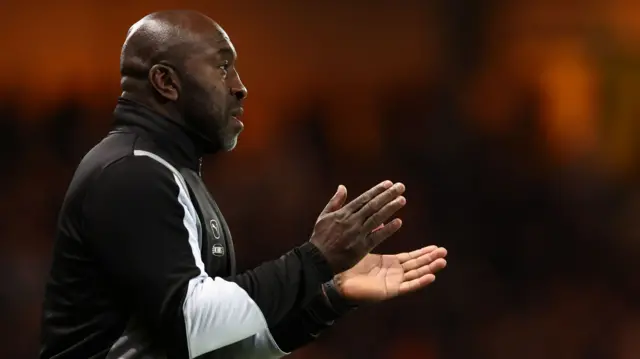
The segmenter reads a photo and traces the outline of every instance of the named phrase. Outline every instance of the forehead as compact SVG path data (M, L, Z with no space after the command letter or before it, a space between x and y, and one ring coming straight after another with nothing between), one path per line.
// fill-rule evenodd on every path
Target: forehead
M210 42L212 55L225 56L231 56L233 59L237 56L235 48L228 35L220 26L216 26L216 32L211 38Z
M188 57L187 65L190 67L197 66L204 66L212 61L227 60L231 61L236 59L236 51L228 35L221 28L217 27L215 30L205 34L200 34L196 41L196 43Z

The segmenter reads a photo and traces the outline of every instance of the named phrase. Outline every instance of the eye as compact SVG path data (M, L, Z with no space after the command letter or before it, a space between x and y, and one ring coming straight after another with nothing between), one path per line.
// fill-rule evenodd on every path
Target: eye
M230 65L229 61L224 61L224 63L218 67L224 72L224 76L226 77L227 72L229 71Z

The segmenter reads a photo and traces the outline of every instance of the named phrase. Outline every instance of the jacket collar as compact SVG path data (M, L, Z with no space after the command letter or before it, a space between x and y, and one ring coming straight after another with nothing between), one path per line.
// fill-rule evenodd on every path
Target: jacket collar
M124 127L145 137L154 142L163 152L167 152L178 165L190 168L195 171L200 172L201 158L204 152L204 146L197 140L197 136L190 135L187 129L178 122L162 115L137 102L120 97L114 112L115 121L114 126L120 128Z

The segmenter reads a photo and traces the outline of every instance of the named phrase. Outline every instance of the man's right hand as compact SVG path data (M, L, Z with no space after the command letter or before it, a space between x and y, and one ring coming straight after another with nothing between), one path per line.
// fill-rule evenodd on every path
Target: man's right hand
M346 188L340 184L336 193L319 216L310 240L323 254L333 271L337 274L351 268L380 243L393 234L401 227L402 221L397 218L388 223L384 224L389 218L406 204L406 199L402 196L406 187L401 183L394 184L389 181L384 181L345 205L347 194Z

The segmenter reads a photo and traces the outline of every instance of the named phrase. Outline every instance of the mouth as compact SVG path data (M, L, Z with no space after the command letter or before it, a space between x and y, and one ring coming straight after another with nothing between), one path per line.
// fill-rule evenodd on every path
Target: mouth
M230 112L231 117L235 118L236 120L240 121L244 113L244 109L241 107L236 109L235 109Z

